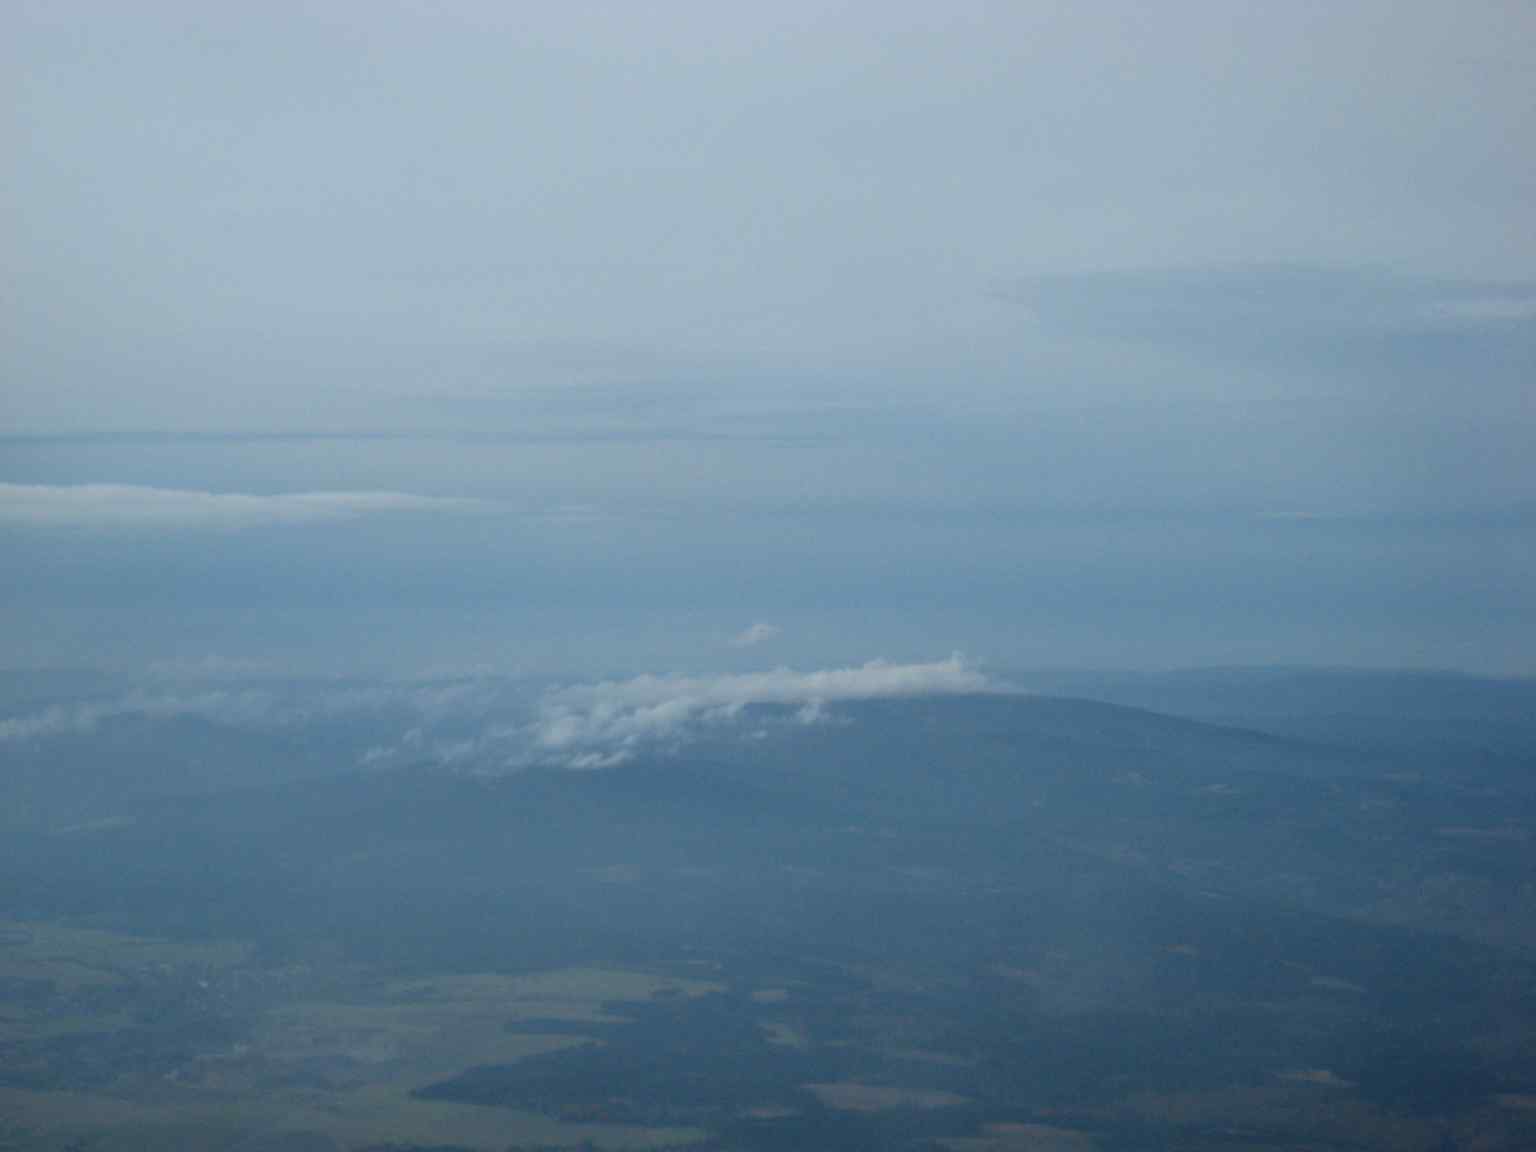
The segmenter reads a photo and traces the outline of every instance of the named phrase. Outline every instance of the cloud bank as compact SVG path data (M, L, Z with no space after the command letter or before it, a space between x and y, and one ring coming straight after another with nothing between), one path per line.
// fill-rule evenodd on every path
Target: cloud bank
M945 661L897 664L876 660L857 666L809 672L781 668L766 672L702 678L642 676L634 679L573 686L546 695L531 733L534 757L579 768L604 767L623 762L642 748L685 740L707 726L735 719L747 706L772 704L798 706L811 718L827 703L846 700L984 692L991 687L987 678L956 654Z
M262 495L107 484L54 486L0 483L0 526L234 529L268 525L327 523L380 514L462 510L475 506L476 501L385 491L332 491Z

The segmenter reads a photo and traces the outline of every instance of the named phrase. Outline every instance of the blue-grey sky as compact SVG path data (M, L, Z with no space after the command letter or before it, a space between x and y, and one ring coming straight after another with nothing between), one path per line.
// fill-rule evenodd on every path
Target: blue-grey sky
M1534 673L1536 366L1536 8L1526 3L487 4L14 3L0 13L6 171L0 202L7 270L0 309L0 662L12 666L222 659L335 670L483 666L535 671L739 668L968 653L989 664L1406 663Z

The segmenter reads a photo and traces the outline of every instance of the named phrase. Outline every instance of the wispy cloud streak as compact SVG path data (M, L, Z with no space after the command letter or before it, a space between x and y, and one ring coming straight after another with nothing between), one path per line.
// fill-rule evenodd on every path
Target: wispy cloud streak
M783 631L777 626L770 623L758 621L754 623L731 638L729 642L732 647L741 648L749 648L773 639Z
M266 525L326 523L382 514L467 510L476 506L476 501L387 491L328 491L262 495L110 484L54 485L0 484L0 525L154 529L159 528L234 529Z

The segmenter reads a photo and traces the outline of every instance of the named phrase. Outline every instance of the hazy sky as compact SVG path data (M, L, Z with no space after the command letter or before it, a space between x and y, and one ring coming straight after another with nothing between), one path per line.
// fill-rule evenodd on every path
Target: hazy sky
M1262 660L1436 664L1532 672L1536 410L1536 6L1527 3L481 4L12 3L0 13L5 162L0 202L6 270L0 316L0 525L3 663L119 663L216 655L336 668L471 663L550 669L940 658L959 646L995 662L1167 664ZM758 623L763 643L731 644Z

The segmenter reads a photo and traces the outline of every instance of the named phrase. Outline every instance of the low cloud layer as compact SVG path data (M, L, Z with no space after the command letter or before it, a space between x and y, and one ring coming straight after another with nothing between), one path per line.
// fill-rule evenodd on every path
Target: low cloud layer
M171 720L190 717L237 728L269 730L286 729L339 719L370 716L380 723L398 722L423 731L446 725L484 722L501 714L528 714L526 691L514 683L496 677L462 678L400 683L259 679L245 680L221 665L191 665L176 672L166 670L152 677L148 685L117 694L53 703L45 707L0 717L0 744L91 734L118 719Z
M379 514L461 510L474 506L473 501L386 491L336 491L259 495L107 484L55 486L0 483L0 525L123 528L185 528L234 529L265 525L325 523Z
M122 717L139 717L151 719L170 719L193 716L241 726L264 726L273 722L277 707L270 693L248 690L208 690L188 692L166 691L136 691L108 699L55 704L34 712L0 718L0 744L92 733L103 723Z
M531 733L536 756L576 767L602 767L622 762L642 748L686 739L706 727L736 718L748 706L770 704L800 706L812 718L824 704L846 700L983 692L991 687L987 678L956 654L944 661L901 664L874 661L857 666L807 672L781 668L766 672L703 678L642 676L638 678L569 687L547 695Z
M782 668L757 673L698 677L641 676L631 679L569 685L541 692L533 685L493 676L397 682L226 680L222 671L171 679L116 695L56 703L37 710L0 717L0 745L90 734L119 719L171 720L189 717L246 729L281 730L342 719L372 718L376 742L358 752L362 764L383 767L428 761L473 771L504 772L539 766L585 769L616 766L647 750L663 751L736 722L751 705L789 707L800 724L820 721L826 705L849 700L963 694L1002 690L980 671L955 654L945 661L909 663L870 662L860 665L805 672Z

